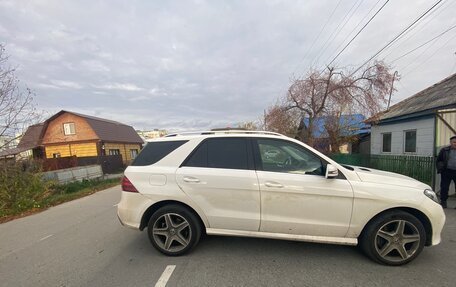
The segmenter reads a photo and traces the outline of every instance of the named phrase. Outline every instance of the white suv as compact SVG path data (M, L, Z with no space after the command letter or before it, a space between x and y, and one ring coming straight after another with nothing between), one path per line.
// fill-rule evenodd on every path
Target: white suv
M402 265L415 259L424 247L438 244L441 240L441 233L445 220L445 216L436 196L429 186L406 176L377 170L341 165L303 143L276 133L264 132L218 131L212 132L178 134L150 141L126 170L122 183L122 194L118 209L118 216L122 224L140 230L147 227L150 240L155 248L166 255L180 255L188 251L197 244L202 234L256 237L338 244L355 245L359 244L364 252L375 261L390 265Z

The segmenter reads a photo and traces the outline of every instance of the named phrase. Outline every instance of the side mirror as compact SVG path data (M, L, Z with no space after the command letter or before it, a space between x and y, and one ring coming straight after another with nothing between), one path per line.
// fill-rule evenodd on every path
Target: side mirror
M335 166L331 164L327 164L325 177L329 179L330 178L334 178L338 176L338 170Z

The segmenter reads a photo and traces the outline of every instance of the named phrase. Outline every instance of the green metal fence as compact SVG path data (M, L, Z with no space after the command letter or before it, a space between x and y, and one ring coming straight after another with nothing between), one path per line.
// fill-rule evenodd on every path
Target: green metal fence
M368 167L381 170L394 172L408 176L430 185L432 185L433 179L435 172L435 162L433 156L407 156L385 155L373 155L351 154L333 154L329 156L338 163L352 165Z

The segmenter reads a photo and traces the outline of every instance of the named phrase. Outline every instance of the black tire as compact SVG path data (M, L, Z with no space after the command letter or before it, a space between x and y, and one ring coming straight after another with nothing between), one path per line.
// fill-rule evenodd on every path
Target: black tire
M403 211L398 210L396 211L390 211L380 215L370 222L367 227L363 230L362 234L359 239L359 243L362 250L367 256L373 260L382 264L395 266L407 264L416 258L422 252L426 239L426 233L422 223L415 216Z
M171 256L176 256L183 255L195 246L199 241L201 234L201 226L197 217L189 210L183 206L174 204L159 208L151 217L148 224L148 236L153 246L162 253Z

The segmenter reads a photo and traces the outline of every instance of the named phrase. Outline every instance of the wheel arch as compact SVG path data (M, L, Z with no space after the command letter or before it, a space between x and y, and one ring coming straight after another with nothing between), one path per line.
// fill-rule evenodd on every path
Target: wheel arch
M361 238L363 234L366 229L371 223L373 221L380 216L386 213L394 211L401 211L406 212L414 216L415 217L422 223L426 233L426 239L425 246L429 246L432 245L432 226L430 221L426 215L422 212L414 208L406 207L395 207L383 211L379 213L374 216L366 223L361 232L359 236Z
M164 206L171 205L178 205L182 206L187 209L195 215L199 222L201 227L202 232L205 233L206 231L206 226L201 218L201 216L190 206L182 202L173 200L166 200L155 203L149 207L147 209L143 214L141 220L139 228L141 231L145 229L146 228L151 217L158 209Z

